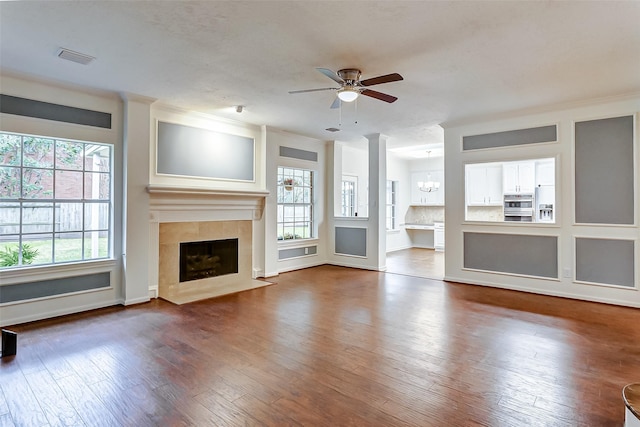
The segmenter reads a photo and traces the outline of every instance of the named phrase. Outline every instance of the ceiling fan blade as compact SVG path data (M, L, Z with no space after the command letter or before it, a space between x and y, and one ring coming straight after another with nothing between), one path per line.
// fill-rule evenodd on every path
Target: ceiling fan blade
M368 89L366 89L361 92L362 96L363 95L378 99L386 102L391 103L395 102L398 98L394 96L375 91Z
M341 106L341 102L340 98L336 97L334 101L330 107L330 109L336 109L340 107Z
M403 78L400 74L396 73L385 75L360 81L361 86L369 86L398 81L403 80Z
M302 90L290 91L287 93L292 94L302 93L311 92L321 91L332 90L337 90L337 88L320 88L316 89L312 89Z
M316 70L317 70L326 76L338 83L342 85L345 81L333 71L329 69L323 68L316 68Z

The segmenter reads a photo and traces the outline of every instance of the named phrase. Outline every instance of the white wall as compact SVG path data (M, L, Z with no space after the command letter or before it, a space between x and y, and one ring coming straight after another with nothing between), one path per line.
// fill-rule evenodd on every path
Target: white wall
M391 152L387 152L387 180L398 181L397 206L397 230L387 231L386 251L389 252L397 250L406 249L412 247L410 237L402 225L405 221L405 216L409 208L411 197L411 191L410 187L411 181L409 165L410 161L399 157Z
M2 74L0 80L3 94L74 107L93 110L112 114L112 129L107 129L7 114L0 114L0 129L4 131L114 144L114 176L113 189L114 211L114 260L68 265L47 266L0 272L0 284L5 285L24 283L42 280L84 275L100 272L109 272L111 276L111 287L102 289L20 302L4 304L0 308L0 325L9 325L122 303L125 298L122 282L122 183L122 159L123 155L122 128L123 106L119 95L69 86L57 85L10 75Z
M338 145L341 149L342 155L341 171L343 176L355 177L357 184L357 189L356 212L358 217L369 217L369 211L368 189L369 185L369 172L367 160L368 158L368 145L362 144L339 142ZM338 204L336 215L340 214L340 207Z
M583 284L574 282L572 278L574 266L574 238L578 236L620 238L635 240L636 255L640 252L639 239L638 214L640 210L640 150L638 142L638 112L640 108L640 98L627 97L622 99L588 103L570 108L476 123L445 127L446 228L446 241L445 280L485 285L574 298L640 307L639 277L640 263L637 256L635 266L636 288L628 289L612 286ZM635 204L635 226L598 226L576 225L573 218L574 202L573 126L575 121L579 121L621 116L636 114L635 145ZM544 158L555 157L557 164L557 191L557 224L522 224L465 222L464 177L464 163L520 160L530 158ZM463 242L463 232L480 232L556 236L559 242L558 253L559 279L548 279L470 270L463 268L464 251ZM558 142L506 148L499 148L462 152L462 136L542 126L551 124L558 124Z

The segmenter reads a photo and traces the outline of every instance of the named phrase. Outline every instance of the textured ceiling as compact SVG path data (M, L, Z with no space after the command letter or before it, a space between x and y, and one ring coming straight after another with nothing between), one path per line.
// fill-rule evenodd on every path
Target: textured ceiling
M565 2L524 1L502 2L306 1L284 2L254 1L195 2L123 1L39 2L0 2L0 65L4 71L119 92L127 92L158 99L162 103L269 126L322 139L354 140L372 132L388 134L390 148L411 145L430 147L442 141L442 131L434 125L556 104L640 92L640 1ZM400 98L392 105L366 96L341 111L329 109L335 95L332 91L290 95L287 91L334 86L333 82L314 68L361 68L364 79L397 71L405 80L372 87ZM55 54L61 46L98 58L87 67L59 59ZM234 105L247 106L241 115L235 112ZM341 132L329 133L327 127L339 127Z

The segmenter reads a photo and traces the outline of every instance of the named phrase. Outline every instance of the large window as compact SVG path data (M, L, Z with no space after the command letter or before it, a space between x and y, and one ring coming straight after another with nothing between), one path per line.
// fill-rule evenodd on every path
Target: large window
M277 232L278 240L286 240L305 239L314 237L313 211L313 171L307 170L284 167L279 167L277 175Z
M31 265L42 265L107 258L111 256L112 170L112 145L8 133L0 133L0 268L13 268Z

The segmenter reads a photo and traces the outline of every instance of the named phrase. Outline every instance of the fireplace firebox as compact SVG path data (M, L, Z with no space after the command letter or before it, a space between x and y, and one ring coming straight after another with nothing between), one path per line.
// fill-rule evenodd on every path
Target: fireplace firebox
M186 242L180 243L180 266L179 281L184 282L236 273L238 273L238 238L233 239L229 239L194 242Z

